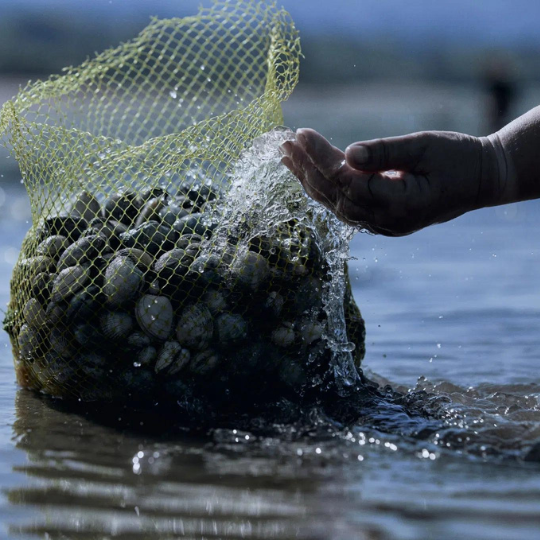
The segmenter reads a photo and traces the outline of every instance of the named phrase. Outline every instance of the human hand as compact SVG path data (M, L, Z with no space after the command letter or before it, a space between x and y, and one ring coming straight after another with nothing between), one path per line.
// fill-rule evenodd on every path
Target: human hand
M400 236L409 234L432 224L448 221L468 211L492 204L495 196L489 184L489 176L496 166L493 152L489 148L489 141L459 133L436 131L423 132L397 137L354 143L343 152L329 143L323 136L311 129L298 129L296 142L288 141L281 146L284 156L281 160L298 178L309 195L335 213L339 219L354 226L361 226L372 232L389 236Z

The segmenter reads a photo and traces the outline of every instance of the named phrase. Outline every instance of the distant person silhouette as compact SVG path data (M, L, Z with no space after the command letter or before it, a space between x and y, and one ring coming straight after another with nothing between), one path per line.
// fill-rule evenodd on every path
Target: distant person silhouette
M502 128L509 121L509 113L516 97L516 84L513 79L509 65L501 59L495 59L487 66L484 77L484 83L488 98L487 112L489 131L493 132Z
M428 131L401 136L353 143L344 152L330 144L323 136L310 129L298 129L295 140L282 144L283 157L282 162L296 175L309 195L335 213L342 221L387 236L399 236L406 235L433 224L448 221L472 210L530 199L540 198L540 107L536 107L488 137L476 137L454 132Z

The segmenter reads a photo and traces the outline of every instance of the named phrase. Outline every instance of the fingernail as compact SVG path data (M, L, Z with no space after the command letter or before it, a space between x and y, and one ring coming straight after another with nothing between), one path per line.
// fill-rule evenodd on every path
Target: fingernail
M369 150L366 146L358 145L351 145L346 150L346 156L350 159L355 163L360 164L364 164L368 162L369 158Z

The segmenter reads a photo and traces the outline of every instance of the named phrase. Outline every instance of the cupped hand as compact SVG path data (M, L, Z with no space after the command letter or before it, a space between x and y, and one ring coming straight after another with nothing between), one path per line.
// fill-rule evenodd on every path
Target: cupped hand
M284 155L282 161L299 179L308 195L328 208L341 220L351 225L365 228L372 232L390 236L406 235L435 223L444 222L483 205L482 169L483 155L481 139L460 133L433 131L355 143L349 146L344 152L330 144L322 135L311 129L299 129L295 142L288 141L281 146Z

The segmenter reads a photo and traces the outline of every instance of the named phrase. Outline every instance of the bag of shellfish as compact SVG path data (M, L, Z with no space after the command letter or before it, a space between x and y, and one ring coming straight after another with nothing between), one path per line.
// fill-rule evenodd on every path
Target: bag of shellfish
M33 83L4 105L0 118L0 131L16 157L31 201L32 221L12 276L9 309L4 325L10 336L19 384L53 396L84 401L172 402L190 408L194 403L229 409L248 403L270 403L283 398L300 402L312 397L337 380L346 387L357 380L363 352L364 325L347 280L346 261L352 231L305 195L301 186L280 163L279 145L295 135L282 127L281 102L289 96L297 82L300 49L297 33L288 14L263 0L240 0L235 3L218 1L188 19L153 20L136 38L47 80Z

